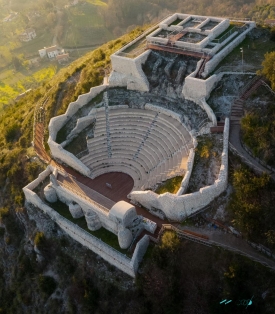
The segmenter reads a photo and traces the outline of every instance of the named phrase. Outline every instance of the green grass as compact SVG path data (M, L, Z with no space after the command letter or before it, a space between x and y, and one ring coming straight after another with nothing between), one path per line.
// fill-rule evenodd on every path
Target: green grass
M83 5L78 5L70 8L66 11L68 16L69 24L65 37L64 41L62 42L63 46L73 47L76 46L95 45L99 45L112 39L113 37L112 33L105 27L103 18L98 12L98 8L104 4L100 1L92 1Z
M23 54L27 56L30 56L35 55L39 56L38 51L39 50L52 45L52 40L53 36L51 33L47 32L44 33L40 35L38 33L37 37L30 41L25 43L22 43L21 47L14 49L13 53L18 54Z
M93 126L94 125L90 125L81 132L80 132L76 138L71 141L68 145L64 147L64 149L75 155L76 155L83 151L87 149L87 142L86 137L88 133L92 130Z
M46 66L41 64L40 69L27 70L23 68L17 72L13 69L9 69L5 70L0 73L0 112L8 104L20 94L26 90L35 87L44 82L52 78L56 74L57 68L52 65Z
M179 189L180 188L183 177L181 176L176 176L176 177L166 180L163 184L158 187L155 192L158 194L162 194L166 192L169 192L173 194L177 193L177 192Z
M129 257L132 255L126 250L121 249L119 245L117 236L109 231L102 227L98 230L96 231L92 231L87 228L87 224L85 218L86 217L77 218L79 219L74 219L69 211L69 210L68 206L60 201L58 201L55 203L47 204L55 210L61 215L65 218L72 222L92 235L96 237L112 247L116 250L122 253L127 255Z
M183 225L181 226L194 226L194 222L193 222L192 218L187 218L179 224Z
M86 2L87 2L94 5L99 6L106 6L108 5L104 2L100 0L86 0Z
M134 53L139 51L141 48L145 48L147 43L146 39L147 38L143 37L142 38L137 41L137 42L123 50L123 53L130 53L134 54Z
M175 21L168 25L170 26L179 24L182 20L183 22L183 19L181 19L177 18Z
M221 34L214 39L220 39L221 38L232 29L237 25L233 23L230 23L229 27L223 32Z
M275 50L275 42L271 41L265 36L261 36L260 38L256 39L251 39L247 37L243 42L239 45L220 63L218 67L225 66L237 66L241 64L242 56L241 51L240 53L240 48L243 48L244 52L244 64L254 67L260 67L262 62L264 59L264 54Z
M146 36L147 36L151 33L155 31L158 27L158 26L150 30L150 32L145 35L133 44L128 47L121 52L123 53L127 53L132 54L128 57L134 58L141 54L145 49L147 45Z

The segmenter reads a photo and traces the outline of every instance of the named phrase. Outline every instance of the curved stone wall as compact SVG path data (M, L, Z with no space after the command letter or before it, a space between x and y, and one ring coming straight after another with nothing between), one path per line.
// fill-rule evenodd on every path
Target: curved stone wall
M167 218L172 220L181 221L198 210L207 205L216 197L222 193L227 188L228 170L228 149L229 127L229 119L226 117L223 139L223 150L221 159L221 165L218 178L213 185L202 188L197 192L180 196L169 193L166 193L159 195L151 191L134 191L130 193L128 197L135 203L138 203L149 209L158 209L164 212Z
M64 150L61 144L56 143L56 137L58 132L75 113L100 93L107 89L108 85L99 85L101 86L94 87L90 89L90 92L79 96L75 102L70 103L65 113L65 114L57 116L51 119L49 125L49 137L48 142L53 158L58 160L70 166L78 171L83 175L88 176L91 174L91 170L81 162L81 161L68 151ZM87 120L83 119L81 127L77 127L80 129L86 125ZM92 121L88 119L89 123Z

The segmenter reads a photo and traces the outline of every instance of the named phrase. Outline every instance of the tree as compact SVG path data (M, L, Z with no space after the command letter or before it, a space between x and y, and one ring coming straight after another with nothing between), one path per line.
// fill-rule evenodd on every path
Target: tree
M4 132L5 139L7 143L11 143L12 142L17 141L20 136L20 126L16 123L13 124L8 126L7 127Z
M38 283L39 287L43 293L44 293L49 296L54 292L57 286L55 279L49 276L47 276L39 275L38 279Z
M18 70L19 70L21 66L21 62L20 62L19 58L18 58L14 56L12 59L12 63L13 63L15 69Z
M275 27L273 27L272 29L271 27L270 34L270 40L275 41Z
M260 72L260 74L264 75L271 83L271 86L274 91L275 89L275 51L268 53L265 54L265 58L263 62L262 63L263 68Z

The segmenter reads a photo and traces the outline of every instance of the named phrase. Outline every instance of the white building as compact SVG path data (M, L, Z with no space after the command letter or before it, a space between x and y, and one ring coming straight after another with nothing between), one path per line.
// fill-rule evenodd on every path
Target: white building
M26 42L30 41L36 37L36 33L34 29L33 28L30 28L26 29L23 33L22 32L19 36L20 41Z
M50 59L52 59L59 55L59 51L56 45L55 46L47 47L43 47L45 48L41 49L38 51L41 58L44 58L46 56Z
M18 12L12 12L12 13L8 15L8 16L3 19L3 22L9 22L16 18L18 16Z
M56 55L56 60L57 60L59 64L67 63L69 60L69 55L68 53L64 53L62 54L61 54L57 56Z

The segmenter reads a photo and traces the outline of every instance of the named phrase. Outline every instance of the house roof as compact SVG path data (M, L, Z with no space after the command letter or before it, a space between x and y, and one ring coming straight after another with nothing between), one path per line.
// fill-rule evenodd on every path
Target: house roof
M53 46L46 48L46 52L48 53L51 52L58 50L56 45L54 46Z
M266 19L265 22L267 24L275 24L275 19Z
M66 54L63 54L56 56L57 61L58 60L65 59L69 57L69 55L67 52Z

